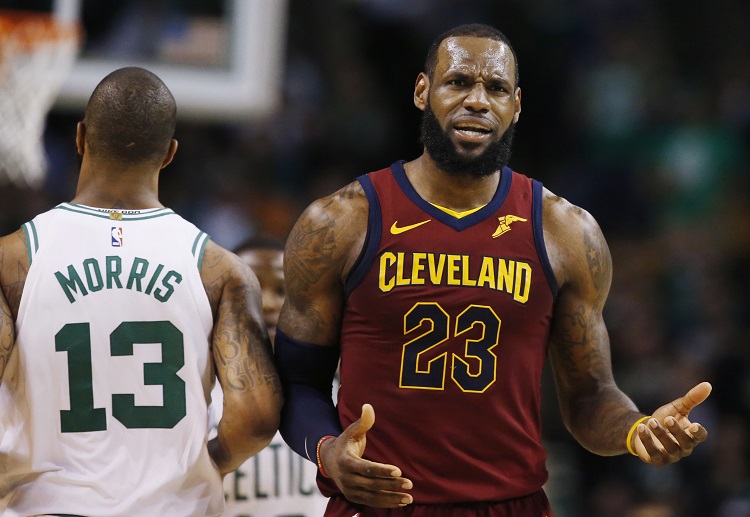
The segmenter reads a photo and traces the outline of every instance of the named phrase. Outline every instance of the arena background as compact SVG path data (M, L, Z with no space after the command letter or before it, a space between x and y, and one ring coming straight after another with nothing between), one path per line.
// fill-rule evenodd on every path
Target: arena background
M179 154L162 175L162 202L207 231L218 244L230 248L251 235L263 233L284 238L303 208L314 198L329 193L362 174L417 155L420 113L412 104L413 85L431 39L459 22L487 22L507 33L519 57L523 106L511 166L592 213L601 224L613 254L614 278L607 312L616 380L646 413L678 396L700 380L712 381L714 394L692 414L709 429L709 440L690 457L670 467L653 468L631 457L600 458L580 448L562 427L550 375L545 378L544 438L550 453L548 490L559 517L737 517L750 516L748 425L750 402L750 299L750 194L748 145L750 126L750 3L743 0L716 0L709 4L671 0L184 0L124 0L113 2L82 0L79 11L86 33L79 64L96 61L106 69L132 63L180 73L163 78L177 94ZM73 197L79 161L74 149L75 125L92 86L70 84L47 117L43 143L49 166L44 183L36 188L0 180L0 232L7 235L38 213ZM201 85L201 78L219 79L233 66L246 67L247 97L234 97ZM0 0L0 6L51 11L59 1ZM263 36L264 45L246 44L249 54L237 54L239 27L250 37ZM265 11L243 10L242 16L270 15L269 20L237 19L242 2L265 4Z

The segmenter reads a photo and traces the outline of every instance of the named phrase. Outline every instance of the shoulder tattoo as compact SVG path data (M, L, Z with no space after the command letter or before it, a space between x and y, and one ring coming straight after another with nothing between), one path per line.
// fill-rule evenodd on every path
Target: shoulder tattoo
M324 212L316 219L304 216L295 227L289 237L289 242L285 256L285 261L288 269L286 279L291 291L303 292L318 281L333 267L336 248L335 232L337 222L329 213Z

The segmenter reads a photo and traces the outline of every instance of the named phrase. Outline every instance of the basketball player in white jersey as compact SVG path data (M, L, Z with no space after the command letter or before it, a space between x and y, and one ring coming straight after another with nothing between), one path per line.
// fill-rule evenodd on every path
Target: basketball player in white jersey
M107 76L94 90L75 138L82 162L75 199L34 218L15 233L0 239L0 497L6 503L5 516L58 515L95 516L219 516L224 508L222 477L268 445L278 427L281 393L262 312L259 284L253 272L235 255L212 243L203 232L161 204L158 197L158 173L170 163L178 146L174 135L176 111L173 95L157 76L140 68L122 68ZM208 440L208 401L215 377L224 391L223 414L214 439Z

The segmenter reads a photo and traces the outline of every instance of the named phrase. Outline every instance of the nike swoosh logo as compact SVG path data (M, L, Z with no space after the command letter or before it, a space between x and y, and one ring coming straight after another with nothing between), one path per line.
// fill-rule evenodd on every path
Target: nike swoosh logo
M395 221L392 225L390 229L391 234L400 234L418 227L427 223L432 220L426 220L421 222L401 227L397 226L398 221Z

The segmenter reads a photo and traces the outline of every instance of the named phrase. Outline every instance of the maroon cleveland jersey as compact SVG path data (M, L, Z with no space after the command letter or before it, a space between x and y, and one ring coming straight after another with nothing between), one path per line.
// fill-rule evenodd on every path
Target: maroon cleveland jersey
M478 501L500 501L537 492L547 480L546 453L541 444L541 382L557 285L546 254L542 229L542 184L504 167L496 194L486 207L459 219L421 199L405 175L402 161L393 166L358 178L369 200L368 231L365 246L347 281L347 298L341 333L341 385L338 394L338 411L344 428L360 417L363 403L373 404L376 420L367 436L365 459L399 466L415 486L411 492L417 505ZM331 480L318 478L326 496L338 491Z

